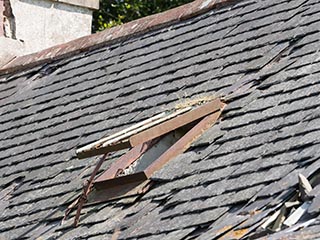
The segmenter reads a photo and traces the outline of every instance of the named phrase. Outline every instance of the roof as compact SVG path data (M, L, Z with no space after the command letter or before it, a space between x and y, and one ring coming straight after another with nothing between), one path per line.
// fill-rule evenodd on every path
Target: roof
M314 239L319 237L319 191L317 186L320 166L319 135L319 56L320 3L314 0L276 1L249 0L230 2L225 6L209 8L176 21L170 21L157 27L109 42L104 39L78 51L74 43L63 45L75 49L51 59L45 58L33 64L43 53L16 59L14 65L3 67L0 82L0 210L0 239L216 239L245 239L250 235L272 239ZM89 177L97 161L95 157L84 160L76 159L76 149L175 106L182 102L208 96L222 98L227 104L219 121L192 144L188 150L168 163L151 177L155 184L143 195L127 197L84 207L78 228L72 228L72 217L60 224L67 208L81 192L83 181ZM294 207L305 206L304 217L290 227L273 233L260 228L276 212L296 200L292 196L299 191L299 173L309 180L313 188L308 199ZM122 153L115 153L101 168L106 169ZM103 33L88 38L99 38ZM212 1L202 1L203 6ZM52 49L46 52L56 54Z

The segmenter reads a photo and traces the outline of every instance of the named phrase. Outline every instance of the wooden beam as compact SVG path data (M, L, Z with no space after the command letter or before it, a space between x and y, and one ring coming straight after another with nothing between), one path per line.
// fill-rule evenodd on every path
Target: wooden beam
M145 120L123 130L109 136L103 138L99 140L80 148L76 150L77 155L82 153L83 152L89 151L100 146L104 143L112 139L114 139L118 137L142 126L149 123L161 118L165 117L165 113L162 113L155 116Z
M172 113L157 120L153 121L138 128L131 130L133 131L128 131L128 132L116 138L110 140L102 144L103 147L110 145L110 144L115 143L123 139L127 139L133 135L137 134L138 133L157 125L170 119L174 118L179 115L192 109L190 108L186 108ZM144 142L148 141L148 140L144 141ZM148 139L150 140L152 139Z
M221 110L222 104L218 98L206 104L176 117L160 124L156 126L150 128L129 138L130 143L132 146L136 146L142 143L163 135L169 132L188 124L196 120L206 116L211 113Z
M126 142L122 142L114 145L110 145L105 147L95 148L85 151L77 152L77 157L80 159L91 157L107 153L112 152L118 151L124 149L130 148L131 146L129 142L127 140Z

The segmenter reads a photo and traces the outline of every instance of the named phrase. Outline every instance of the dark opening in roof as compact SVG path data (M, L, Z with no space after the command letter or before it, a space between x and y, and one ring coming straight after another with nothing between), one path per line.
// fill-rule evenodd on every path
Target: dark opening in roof
M121 131L101 139L93 143L78 149L76 153L79 158L84 158L103 154L103 156L98 162L92 174L84 187L82 195L69 207L68 212L77 205L78 207L77 213L75 219L75 225L77 225L82 207L85 203L90 204L101 202L125 196L135 195L143 193L151 186L152 182L148 180L154 172L158 170L169 161L185 151L189 148L193 141L197 139L202 133L213 125L219 117L224 105L219 99L215 99L205 103L201 102L193 103L177 110L165 112L143 121ZM131 148L127 153L122 156L107 169L106 171L96 178L96 176L102 164L107 159L107 154L125 148Z

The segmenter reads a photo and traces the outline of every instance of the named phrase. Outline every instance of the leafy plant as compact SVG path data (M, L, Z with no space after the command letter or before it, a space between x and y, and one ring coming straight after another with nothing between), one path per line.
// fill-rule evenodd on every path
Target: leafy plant
M137 19L146 16L164 11L192 1L193 0L100 0L100 9L94 12L93 17L93 32L99 31Z

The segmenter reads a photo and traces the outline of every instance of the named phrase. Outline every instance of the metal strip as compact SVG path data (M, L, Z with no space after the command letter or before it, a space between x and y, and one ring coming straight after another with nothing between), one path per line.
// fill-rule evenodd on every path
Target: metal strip
M82 208L84 204L87 200L87 197L91 190L92 184L95 177L101 166L105 160L107 156L107 154L104 154L99 160L95 167L95 168L91 175L89 179L83 188L83 192L80 196L78 202L78 206L74 221L74 225L75 227L78 225L81 212Z
M182 153L189 148L192 143L193 142L206 130L212 126L217 120L219 117L222 111L218 111L208 116L203 119L195 126L180 139L171 147L149 166L144 170L145 173L148 178L156 171L158 170L169 161L175 157Z
M149 149L157 142L155 141L149 141L147 142L139 145L133 148L128 152L122 156L115 162L101 175L94 181L95 183L104 181L106 180L115 178L117 173L119 170L123 170L139 158Z
M218 111L222 105L221 101L218 98L204 105L183 114L174 118L163 123L148 129L129 138L129 140L132 146L137 146L143 142L148 141L155 138L165 134L176 129L203 117L211 113Z

